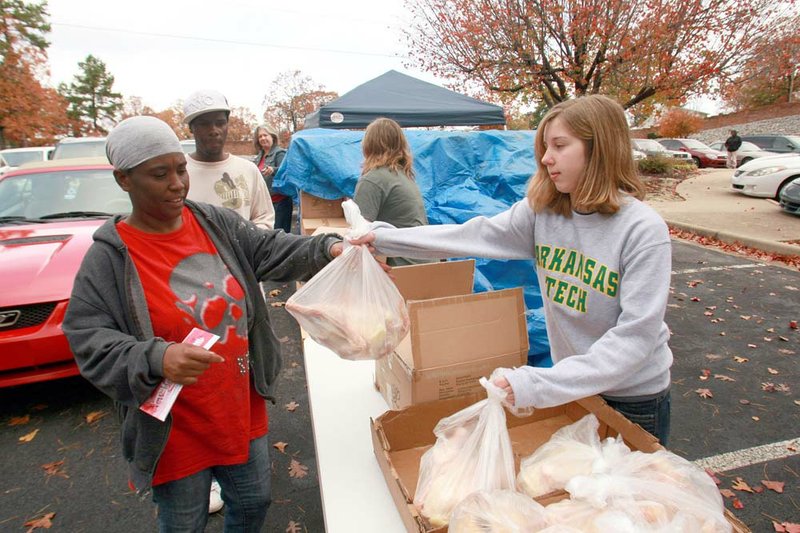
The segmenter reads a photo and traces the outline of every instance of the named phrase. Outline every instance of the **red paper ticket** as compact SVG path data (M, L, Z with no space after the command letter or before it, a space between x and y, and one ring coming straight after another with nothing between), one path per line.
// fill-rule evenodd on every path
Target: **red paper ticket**
M161 421L165 420L167 415L170 411L182 387L182 385L173 382L165 378L154 391L140 407L140 410L156 418ZM193 328L182 342L202 347L207 350L219 340L219 336L198 328Z

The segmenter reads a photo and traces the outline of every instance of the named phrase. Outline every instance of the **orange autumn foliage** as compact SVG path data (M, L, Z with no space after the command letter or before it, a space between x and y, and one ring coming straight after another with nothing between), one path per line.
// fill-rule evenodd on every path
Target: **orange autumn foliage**
M771 0L670 0L648 3L635 3L623 0L438 0L409 1L405 2L414 17L406 33L412 62L462 87L478 85L496 96L533 102L544 101L548 106L580 95L601 93L615 98L628 109L657 95L679 103L692 94L704 92L721 76L737 68L744 52L752 47L757 35L768 28L769 16L779 9L779 3Z

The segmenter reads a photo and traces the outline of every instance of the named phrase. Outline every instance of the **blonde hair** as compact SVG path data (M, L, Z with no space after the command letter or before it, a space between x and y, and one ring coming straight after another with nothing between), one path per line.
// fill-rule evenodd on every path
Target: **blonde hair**
M622 107L612 99L599 95L590 95L559 103L548 112L540 123L536 134L535 149L537 169L528 186L527 197L532 209L537 212L548 209L567 217L571 216L573 206L581 211L612 214L618 211L626 193L640 200L644 199L645 189L639 177L632 153L629 128ZM587 162L584 173L572 195L559 192L549 177L548 170L542 163L542 158L546 150L544 136L546 126L556 118L561 118L574 135L584 142Z
M279 147L279 142L278 135L274 128L267 124L263 124L256 127L253 134L253 144L256 150L257 155L263 149L260 144L258 138L260 130L268 134L272 138L273 142L273 147Z
M391 170L405 174L409 179L414 180L413 160L409 146L400 125L393 120L386 118L377 118L369 124L362 140L362 151L365 159L362 165L362 175L377 167L389 167Z

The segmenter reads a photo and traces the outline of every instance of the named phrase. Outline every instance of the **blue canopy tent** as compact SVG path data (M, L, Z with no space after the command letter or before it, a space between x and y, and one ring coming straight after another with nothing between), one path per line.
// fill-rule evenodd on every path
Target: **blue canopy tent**
M303 128L352 129L366 128L368 124L378 117L391 118L404 127L441 126L505 125L505 115L502 107L481 101L395 71L390 71L355 88L306 117Z
M503 211L525 196L526 184L536 168L533 150L534 134L529 131L510 131L492 130L475 132L407 130L405 133L414 156L414 167L430 224L460 223L479 215L492 216ZM287 195L302 190L326 200L353 196L363 160L361 145L363 131L317 129L299 131L294 135L285 159L274 181L274 188ZM541 294L535 274L534 261L507 261L476 259L475 292L524 286L530 344L529 363L543 367L551 364L543 314Z

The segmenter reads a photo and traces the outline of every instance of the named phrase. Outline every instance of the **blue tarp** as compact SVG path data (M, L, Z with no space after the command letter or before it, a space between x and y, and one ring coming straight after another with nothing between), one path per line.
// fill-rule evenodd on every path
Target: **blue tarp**
M461 223L478 215L492 216L505 210L525 195L526 185L536 168L533 150L534 133L529 131L508 131L494 130L474 132L405 130L413 154L416 176L431 224ZM327 200L353 196L363 160L360 144L364 131L315 129L298 131L293 137L289 149L274 181L274 189L297 198L298 189ZM524 286L530 344L529 363L544 367L551 364L543 314L541 293L536 279L534 261L508 261L476 259L475 292Z

